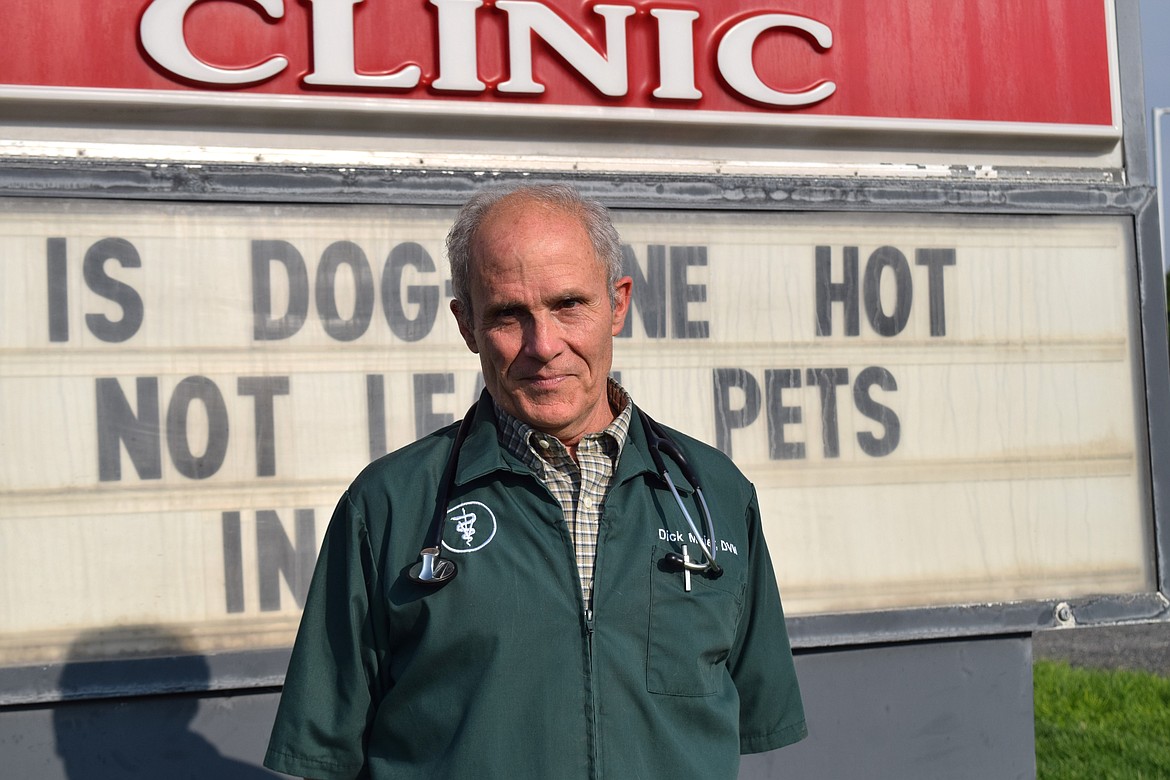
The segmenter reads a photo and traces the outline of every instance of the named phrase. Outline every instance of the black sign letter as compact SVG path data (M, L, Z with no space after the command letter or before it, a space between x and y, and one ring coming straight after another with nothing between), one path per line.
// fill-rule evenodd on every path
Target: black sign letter
M272 476L276 474L274 431L274 395L289 395L289 376L276 376L274 377L242 377L238 379L238 393L242 396L254 395L255 442L257 463L256 468L256 476Z
M433 408L433 397L438 394L450 394L454 392L454 374L426 373L413 375L413 379L416 437L421 437L453 422L454 416L448 413L434 413Z
M757 380L746 370L734 368L716 368L713 373L715 435L717 448L729 457L733 456L731 430L748 427L758 416L761 405L761 392ZM731 407L730 392L732 387L742 389L744 396L744 404L737 409Z
M371 461L387 453L385 406L385 393L384 376L377 374L368 374L366 378L368 421L368 433L369 457Z
M884 246L874 250L867 263L864 282L864 296L867 316L875 332L883 336L895 336L904 329L909 319L913 296L913 283L908 262L904 254L899 250L891 246ZM881 299L881 290L883 271L887 268L892 269L894 280L894 313L888 316L883 309Z
M815 254L816 336L832 336L832 303L837 302L842 303L845 317L845 336L859 336L859 317L858 248L853 246L844 247L843 274L843 281L839 283L831 282L832 260L832 252L830 246L816 246Z
M946 336L946 315L943 273L946 266L956 265L956 250L952 249L916 249L916 264L928 266L928 278L930 329L932 337Z
M880 423L885 428L885 434L881 439L869 432L858 432L857 439L860 447L868 456L881 457L891 454L896 448L900 440L900 421L897 415L892 409L876 402L869 395L870 388L875 385L886 391L897 391L897 385L893 375L885 368L878 366L871 366L861 371L858 375L853 388L854 400L857 410L867 417Z
M120 444L124 443L128 454L140 479L161 479L161 448L159 432L159 403L158 380L154 377L139 377L136 381L138 413L134 413L116 378L97 378L96 383L96 406L99 470L99 481L116 481L121 479L121 461Z
M46 243L49 334L50 342L67 342L69 338L68 295L66 239L59 237L49 237Z
M671 308L673 327L673 337L680 339L704 339L709 337L709 321L692 321L688 319L688 303L693 302L703 302L707 300L707 285L695 285L687 283L687 268L693 266L707 266L707 248L703 246L679 246L670 248L671 284L672 297Z
M184 476L193 479L205 479L215 474L222 465L228 447L229 429L227 412L223 397L217 386L208 377L192 376L182 380L176 388L168 406L166 435L168 447L174 467ZM188 414L190 406L195 400L202 403L206 413L208 426L206 447L202 456L196 456L191 452L188 428Z
M805 458L805 442L789 442L785 440L784 427L789 424L798 424L802 422L802 408L798 406L787 406L783 405L782 390L801 388L801 373L799 369L770 369L765 371L765 392L767 403L767 412L769 456L773 460L797 460Z
M663 338L666 334L666 290L665 245L648 245L647 250L647 270L644 276L631 246L622 245L623 274L633 278L633 286L631 298L631 309L638 310L647 338ZM630 337L632 333L632 317L628 316L618 337Z
M821 407L822 437L825 458L838 458L840 453L839 444L837 401L836 386L847 385L849 380L848 370L844 368L807 369L807 383L811 385L816 384L820 393Z
M295 548L284 531L277 512L270 510L259 510L256 517L256 534L258 554L258 570L260 605L261 611L278 611L281 607L279 578L283 575L291 590L298 607L303 608L314 566L316 556L315 541L315 513L313 509L296 509L294 513L296 529L296 544Z
M293 245L284 240L254 240L252 244L252 268L254 340L260 341L286 339L296 334L304 324L308 312L309 300L309 285L306 267L303 258ZM288 287L288 307L284 315L277 319L272 316L271 266L274 261L284 266Z
M412 342L420 340L429 334L435 322L439 306L439 290L437 285L409 285L406 290L406 301L418 306L417 315L412 319L407 316L401 297L403 272L406 266L412 266L421 272L432 272L436 270L435 262L419 243L407 242L396 246L391 250L384 267L381 288L382 302L385 315L392 332L403 341Z
M348 241L337 241L325 249L316 276L316 302L318 313L327 334L338 341L353 341L365 333L371 321L374 305L373 276L367 259L360 246ZM352 316L348 319L342 319L337 306L335 286L338 268L342 265L348 266L352 272L355 288L355 300Z
M141 258L132 244L121 238L106 238L95 243L87 252L83 262L83 274L86 284L93 292L118 304L122 308L123 317L115 322L102 314L87 314L85 318L90 331L100 340L108 342L123 342L135 335L142 324L144 309L142 298L132 287L107 275L104 267L108 260L116 260L122 267L135 268L141 267Z

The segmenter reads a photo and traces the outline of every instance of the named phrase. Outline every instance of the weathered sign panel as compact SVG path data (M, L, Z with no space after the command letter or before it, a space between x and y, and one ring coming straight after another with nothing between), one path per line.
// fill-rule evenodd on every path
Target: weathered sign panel
M1108 218L628 211L617 214L635 287L630 322L615 351L615 372L653 416L724 449L757 484L788 613L793 615L1154 590L1152 528L1132 237L1124 220ZM337 497L364 463L462 415L483 384L448 312L449 278L441 244L453 211L436 208L323 207L11 200L0 203L0 657L5 664L56 660L72 637L93 626L160 624L184 628L200 652L290 643L317 546Z

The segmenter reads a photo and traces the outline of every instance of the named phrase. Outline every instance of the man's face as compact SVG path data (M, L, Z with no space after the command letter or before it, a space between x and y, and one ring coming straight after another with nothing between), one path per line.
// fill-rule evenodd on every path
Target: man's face
M615 303L611 306L605 268L595 255L589 237L577 216L518 196L496 204L479 229L469 276L472 313L470 319L456 300L451 306L468 347L480 356L486 387L498 405L516 418L572 447L585 435L601 430L613 420L605 387L612 360L612 338L620 332L628 309L632 281L626 276L615 285Z

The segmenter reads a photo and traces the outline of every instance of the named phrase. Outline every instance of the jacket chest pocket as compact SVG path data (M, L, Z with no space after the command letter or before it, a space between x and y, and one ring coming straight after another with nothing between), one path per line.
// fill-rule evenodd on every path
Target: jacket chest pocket
M731 650L742 605L742 586L726 574L715 581L697 573L691 575L691 591L686 591L684 573L663 568L661 563L668 550L655 547L651 554L650 593L650 609L647 647L646 678L647 690L652 693L687 696L704 696L714 694L719 690L725 662Z

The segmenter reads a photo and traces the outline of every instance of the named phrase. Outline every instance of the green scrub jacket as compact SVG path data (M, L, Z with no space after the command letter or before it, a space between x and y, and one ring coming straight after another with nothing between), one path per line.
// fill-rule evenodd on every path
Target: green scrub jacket
M303 614L265 762L273 770L314 778L735 778L740 754L770 750L801 740L807 732L782 609L760 521L755 490L724 454L679 433L670 432L702 482L714 520L721 578L693 574L691 592L685 592L683 574L663 567L663 556L687 543L692 559L701 555L678 506L652 465L637 409L600 521L592 612L583 603L571 535L556 500L528 469L499 445L492 402L486 393L475 408L473 424L462 450L444 532L444 556L458 564L458 576L441 587L420 585L406 578L424 542L456 428L447 427L369 465L342 497L325 537ZM691 487L668 457L666 461L694 519L700 518Z

